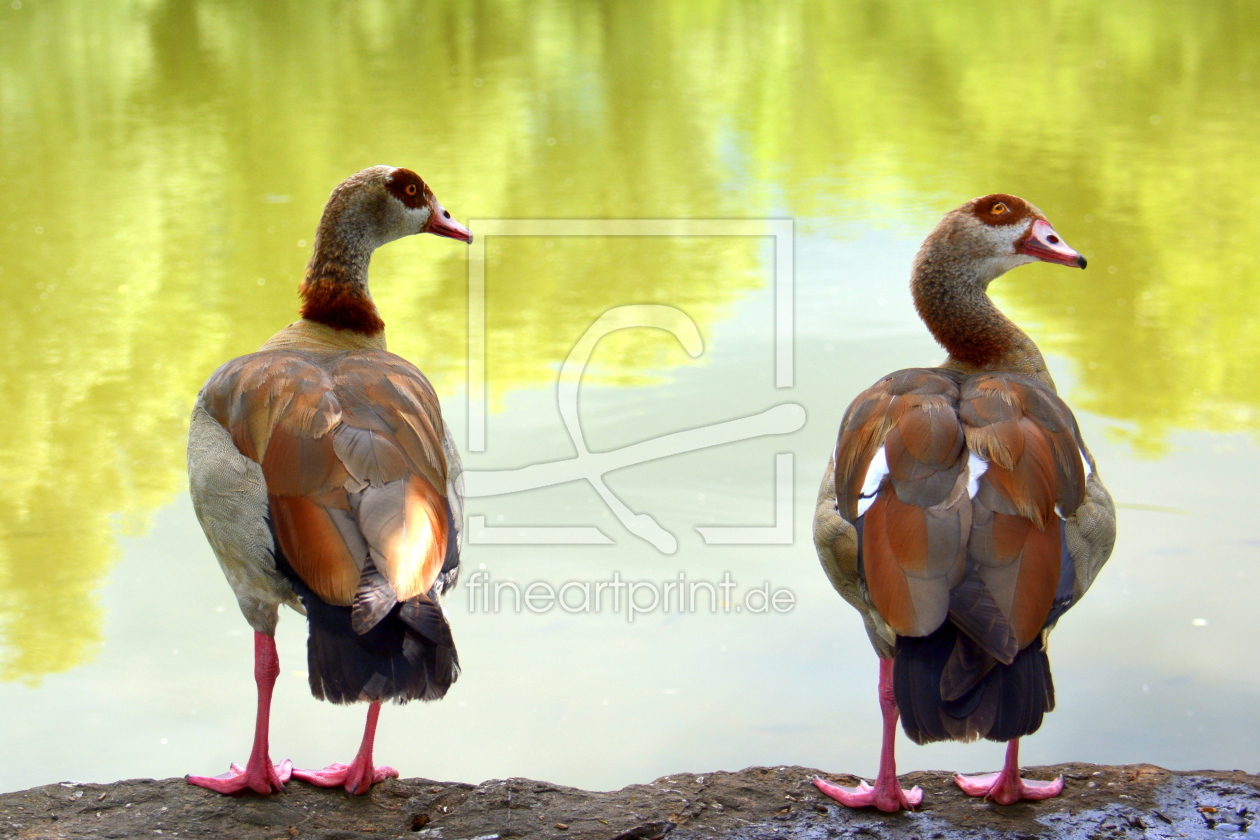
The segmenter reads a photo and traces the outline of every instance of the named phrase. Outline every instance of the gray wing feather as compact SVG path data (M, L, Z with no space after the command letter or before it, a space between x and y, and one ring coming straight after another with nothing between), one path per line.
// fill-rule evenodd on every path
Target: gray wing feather
M890 628L880 617L872 604L857 567L857 552L858 544L856 528L841 516L837 509L834 453L826 468L819 491L813 526L814 541L820 562L832 585L841 596L861 614L869 638L878 655L884 658L892 658L894 638Z
M272 534L267 519L268 509L267 492L261 466L240 453L227 430L211 417L199 402L192 414L187 452L191 495L197 517L237 598L241 611L256 631L273 635L278 621L278 604L285 603L302 612L292 588L276 569Z
M447 489L446 498L450 516L450 526L451 532L448 540L446 556L441 570L434 586L434 595L439 596L445 591L454 587L458 578L463 535L463 503L464 485L462 465L458 451L449 429L443 428L442 444L447 466Z
M1068 552L1075 566L1074 602L1078 601L1085 593L1111 554L1116 539L1116 517L1114 505L1111 497L1094 471L1087 477L1085 498L1074 514L1067 518L1065 525Z

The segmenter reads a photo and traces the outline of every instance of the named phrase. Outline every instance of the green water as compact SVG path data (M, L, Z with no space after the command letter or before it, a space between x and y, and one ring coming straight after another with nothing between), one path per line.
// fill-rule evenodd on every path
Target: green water
M1253 3L870 3L288 2L5 2L0 7L0 389L7 415L0 450L0 700L33 746L1 746L4 789L67 778L213 771L198 746L171 760L103 745L90 764L20 752L55 746L67 714L108 717L152 699L123 691L37 711L145 657L127 645L195 630L197 611L226 603L223 627L241 625L187 508L183 453L188 412L201 382L223 360L252 350L290 319L315 222L331 186L361 167L384 162L416 169L460 221L516 219L794 219L798 331L793 388L775 389L771 362L739 355L772 315L770 254L764 237L490 237L486 244L486 367L491 447L468 458L474 471L572 456L553 403L557 370L582 332L610 306L655 303L681 308L697 325L707 351L697 360L660 330L623 330L601 341L587 377L583 419L600 450L793 401L808 408L806 429L741 457L662 461L622 480L642 493L632 505L722 524L768 524L774 452L795 452L794 543L774 556L803 606L756 636L812 639L799 623L834 614L842 651L860 664L846 708L873 709L873 655L816 568L807 534L810 497L845 402L883 371L940 358L907 308L908 255L943 212L974 195L1003 190L1029 198L1091 263L1084 276L1046 265L1020 269L993 286L1001 305L1041 343L1125 511L1110 581L1119 613L1079 621L1081 692L1105 697L1107 682L1087 660L1101 637L1127 663L1155 624L1182 622L1162 675L1223 695L1212 748L1169 737L1156 711L1127 744L1136 760L1255 767L1260 742L1229 732L1237 698L1255 701L1260 684L1233 671L1225 651L1255 659L1248 595L1233 584L1254 562L1255 433L1260 426L1259 241L1260 11ZM668 730L626 762L515 764L489 738L449 774L542 774L577 784L627 783L651 772L766 761L857 767L839 747L815 757L769 735L746 750L712 746L769 717L808 719L849 684L826 683L810 713L771 702L725 709L721 691L685 712L644 711ZM453 413L461 446L468 357L468 249L429 237L392 244L373 261L373 292L388 324L390 347L427 371ZM693 531L668 559L644 548L579 487L565 496L470 500L470 513L522 524L587 524L596 515L617 546L588 550L600 566L663 575L713 565ZM466 560L530 580L559 552L471 546ZM201 708L197 736L245 753L247 714ZM530 654L514 649L465 679L465 698L499 692ZM557 629L563 672L603 668L581 642L592 622ZM761 659L694 666L711 683L729 670L776 669L785 645L766 640ZM1097 741L1084 718L1070 719L1058 760L1085 758L1070 745ZM819 656L794 648L802 672L828 672L831 635ZM206 575L206 593L179 590L193 556ZM717 619L694 619L681 633L733 633ZM222 670L250 705L248 665ZM653 501L664 486L689 494L682 508ZM523 683L512 704L546 713ZM478 649L477 615L456 628ZM517 626L498 616L493 635L511 638ZM418 712L433 726L447 712L440 706ZM177 704L181 670L164 678ZM600 638L637 633L613 622ZM859 731L853 750L875 750Z

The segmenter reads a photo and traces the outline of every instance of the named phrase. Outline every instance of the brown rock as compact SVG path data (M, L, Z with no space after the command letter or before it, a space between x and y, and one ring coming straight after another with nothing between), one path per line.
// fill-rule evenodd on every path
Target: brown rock
M675 775L609 792L595 792L518 778L488 781L478 785L417 779L385 781L361 798L292 781L284 793L267 798L250 795L224 797L175 779L123 781L108 785L65 783L0 795L0 840L50 840L100 838L232 838L240 840L366 840L370 838L453 840L566 837L581 840L684 840L719 837L836 840L844 838L942 840L957 838L1208 838L1247 830L1260 814L1260 777L1237 771L1176 773L1149 765L1117 767L1073 764L1025 769L1030 778L1066 777L1065 795L1049 801L1001 806L964 796L944 772L918 772L902 777L903 784L923 787L925 804L916 812L895 814L844 809L819 794L810 782L819 771L799 767L749 768L742 771ZM826 774L848 785L856 777Z

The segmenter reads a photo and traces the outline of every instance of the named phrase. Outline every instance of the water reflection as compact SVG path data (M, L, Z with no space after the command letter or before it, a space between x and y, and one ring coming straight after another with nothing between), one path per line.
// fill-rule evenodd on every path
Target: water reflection
M0 377L8 418L0 462L0 678L33 680L84 661L101 641L94 592L112 565L116 532L144 530L150 512L182 491L185 417L197 387L219 361L254 348L288 316L317 213L332 184L361 166L385 161L416 167L460 218L698 218L794 216L805 230L838 229L850 220L927 229L946 207L995 188L1029 196L1094 265L1084 279L1029 267L994 289L1050 352L1076 361L1075 404L1110 418L1138 449L1158 454L1172 429L1255 430L1260 409L1254 244L1260 236L1254 180L1260 60L1249 46L1260 10L1246 2L1027 6L991 2L959 8L908 2L831 4L490 2L257 4L224 0L101 4L44 2L0 9L0 313L9 352ZM706 332L764 278L761 245L744 240L574 239L489 242L487 339L491 395L549 384L576 336L610 305L659 302L683 308ZM444 394L461 388L466 343L464 254L431 242L405 241L379 254L373 280L396 349L429 371ZM631 330L600 344L594 381L631 386L688 358L672 342Z

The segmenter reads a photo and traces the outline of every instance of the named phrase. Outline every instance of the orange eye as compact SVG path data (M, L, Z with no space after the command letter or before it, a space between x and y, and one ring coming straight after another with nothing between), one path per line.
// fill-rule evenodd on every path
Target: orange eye
M998 202L991 209L991 213L994 215L1001 215L1008 212L1008 207L1004 203Z
M417 193L417 188L415 184L409 184L405 187L404 192L409 196L413 196Z

